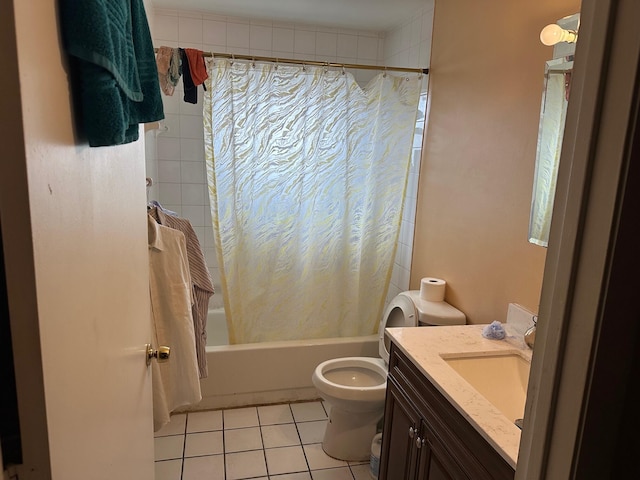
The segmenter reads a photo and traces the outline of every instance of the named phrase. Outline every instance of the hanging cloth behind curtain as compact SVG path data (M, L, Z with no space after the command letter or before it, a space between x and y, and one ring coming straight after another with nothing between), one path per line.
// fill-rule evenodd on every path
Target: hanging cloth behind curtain
M388 288L399 232L422 78L416 75L401 77L379 74L363 91L349 73L318 67L252 63L210 59L204 110L206 162L214 232L231 343L369 335L376 331Z

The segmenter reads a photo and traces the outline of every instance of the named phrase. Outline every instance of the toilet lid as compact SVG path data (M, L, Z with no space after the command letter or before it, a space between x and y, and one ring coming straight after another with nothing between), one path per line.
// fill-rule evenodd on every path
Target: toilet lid
M380 323L378 331L379 333L379 355L387 364L389 359L389 353L391 341L385 334L385 328L390 327L414 327L418 326L418 317L416 308L414 302L406 292L402 292L392 299L385 311Z

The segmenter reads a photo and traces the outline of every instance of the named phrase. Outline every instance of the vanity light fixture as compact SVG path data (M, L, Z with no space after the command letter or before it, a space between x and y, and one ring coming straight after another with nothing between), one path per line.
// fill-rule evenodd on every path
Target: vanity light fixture
M560 42L576 43L579 34L573 30L566 30L556 24L549 24L543 28L540 34L540 39L543 44L548 46L552 46Z

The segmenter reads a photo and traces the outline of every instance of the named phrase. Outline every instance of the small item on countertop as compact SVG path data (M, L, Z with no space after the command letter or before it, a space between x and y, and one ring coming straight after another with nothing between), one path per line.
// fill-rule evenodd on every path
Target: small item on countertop
M496 339L500 340L504 339L506 334L504 328L500 321L494 321L488 325L483 328L482 333L483 337L490 339Z

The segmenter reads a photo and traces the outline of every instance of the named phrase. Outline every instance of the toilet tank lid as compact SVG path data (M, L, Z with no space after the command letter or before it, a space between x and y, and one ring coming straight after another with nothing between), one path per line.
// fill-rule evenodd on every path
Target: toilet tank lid
M420 297L420 292L416 290L407 292L414 302L418 315L419 324L426 325L440 326L453 325L462 325L466 324L466 315L456 308L444 301L435 302L424 300Z

